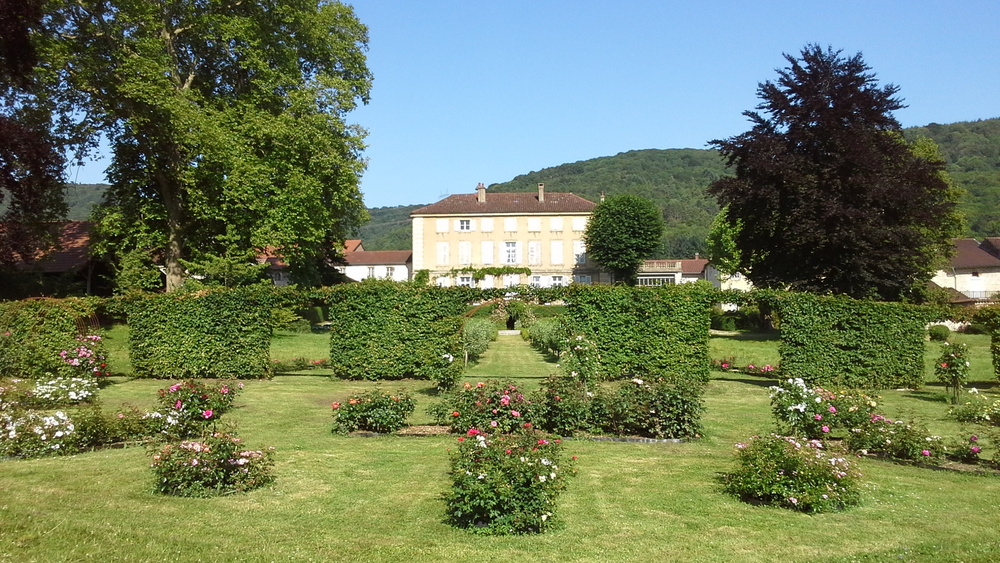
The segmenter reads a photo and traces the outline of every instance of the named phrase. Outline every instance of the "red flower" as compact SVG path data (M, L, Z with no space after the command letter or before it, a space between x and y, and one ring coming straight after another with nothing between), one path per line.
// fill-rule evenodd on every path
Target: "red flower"
M455 417L459 417L460 415L459 411L453 411L452 416Z

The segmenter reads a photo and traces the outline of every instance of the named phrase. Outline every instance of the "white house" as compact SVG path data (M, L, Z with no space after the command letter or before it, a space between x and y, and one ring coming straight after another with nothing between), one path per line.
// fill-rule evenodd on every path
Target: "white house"
M958 293L957 300L985 300L1000 292L1000 237L989 237L980 242L974 239L966 238L954 240L955 252L947 268L937 271L931 281L935 285Z
M364 250L360 240L352 239L345 242L345 259L346 265L338 268L344 275L353 280L358 281L371 278L384 279L395 281L409 281L412 277L412 251L406 250L368 251Z

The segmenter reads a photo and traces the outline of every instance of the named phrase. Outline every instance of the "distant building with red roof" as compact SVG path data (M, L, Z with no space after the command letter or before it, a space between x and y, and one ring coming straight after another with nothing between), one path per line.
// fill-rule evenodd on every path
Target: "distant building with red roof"
M990 299L1000 292L1000 237L988 237L981 242L970 238L957 239L953 241L955 252L947 268L937 271L931 280L932 284L952 292L952 302L972 302Z

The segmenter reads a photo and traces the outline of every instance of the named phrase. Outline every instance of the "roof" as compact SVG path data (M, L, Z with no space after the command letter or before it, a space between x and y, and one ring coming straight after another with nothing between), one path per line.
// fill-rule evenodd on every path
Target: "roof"
M996 248L995 244L1000 243L1000 239L995 238L989 239L981 244L973 238L953 239L956 251L951 260L951 267L956 270L961 269L1000 268L1000 258L986 250Z
M44 273L55 274L80 270L90 261L89 246L93 223L86 221L68 221L62 223L59 238L58 248L41 254L36 260L28 264L19 263L19 267L37 269Z
M360 239L349 239L344 241L345 248L345 252L349 253L354 252L361 250L363 251L362 240Z
M697 258L695 259L673 259L645 260L640 267L639 274L671 273L680 272L684 275L701 275L704 271L710 260Z
M363 251L349 252L345 254L345 260L348 265L355 266L378 265L403 265L411 262L412 251L408 250L389 250L385 251Z
M591 213L597 204L571 193L545 193L543 202L539 202L537 192L519 192L517 193L487 193L484 202L479 202L476 194L454 194L436 203L414 210L410 215L473 215L496 214L542 214L565 213Z

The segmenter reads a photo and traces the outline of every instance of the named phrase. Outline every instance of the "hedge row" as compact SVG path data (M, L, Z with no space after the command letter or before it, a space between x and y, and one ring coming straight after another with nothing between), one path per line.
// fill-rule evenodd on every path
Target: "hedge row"
M182 290L164 294L136 294L129 297L126 307L130 329L129 347L135 377L184 379L191 378L232 378L245 379L271 377L270 344L272 333L271 310L280 294L265 286L250 286L230 289L214 288Z
M585 337L597 350L603 379L613 379L635 375L677 382L694 380L707 381L709 373L708 349L709 341L710 309L717 295L713 287L705 282L670 286L650 287L607 286L571 286L566 293L566 314L570 331Z
M931 308L897 303L863 301L840 296L821 296L805 293L777 292L761 292L759 296L762 303L777 309L781 320L781 342L779 348L782 372L818 386L863 389L913 388L922 386L924 379L924 346L925 326L935 315Z
M65 299L29 299L20 301L0 302L0 340L4 348L0 353L0 377L40 377L49 372L55 372L66 365L59 355L62 350L71 350L80 344L76 339L88 332L87 320L93 317L101 300L92 298L69 298Z

